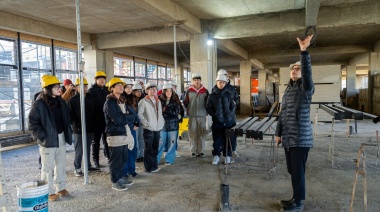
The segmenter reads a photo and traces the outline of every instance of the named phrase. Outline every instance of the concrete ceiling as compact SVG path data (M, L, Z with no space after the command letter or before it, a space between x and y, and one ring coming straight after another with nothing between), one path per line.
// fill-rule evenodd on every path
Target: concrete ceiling
M181 61L186 61L184 55L189 59L190 53L189 34L195 34L201 30L205 32L210 31L216 39L228 39L248 53L250 59L256 59L262 62L268 68L278 68L298 59L298 45L295 38L304 36L305 24L309 18L306 0L233 0L162 0L158 1L150 0L81 0L81 26L83 32L97 34L97 39L112 35L112 38L118 38L117 32L124 33L118 36L127 39L131 34L135 36L130 43L122 41L120 45L112 46L107 49L124 48L125 52L130 48L143 47L151 51L164 53L169 59L173 54L173 47L171 29L164 26L177 21L186 20L185 24L179 26L179 44L182 50L177 47L177 54ZM321 0L316 9L318 16L313 19L317 23L317 42L310 50L314 64L348 64L351 58L359 54L373 50L375 42L380 41L380 0ZM1 27L1 11L71 29L76 29L75 12L75 0L0 0L0 29ZM238 66L242 58L218 49L218 66L229 67ZM148 43L154 38L149 38L148 42L135 43L133 39L149 35L153 28L167 38ZM132 49L141 53L144 49ZM145 34L138 33L145 30Z

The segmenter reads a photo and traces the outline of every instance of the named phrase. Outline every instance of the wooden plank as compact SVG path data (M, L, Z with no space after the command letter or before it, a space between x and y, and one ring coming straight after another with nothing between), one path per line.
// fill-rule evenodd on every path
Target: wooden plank
M276 120L278 118L274 117L272 118L266 122L260 127L258 131L255 131L255 139L262 140L265 133L271 126Z
M259 139L255 137L255 131L257 131L268 119L269 121L269 117L266 117L260 121L255 123L246 130L246 138L250 138Z
M240 136L244 136L242 135L247 132L245 131L253 124L258 120L258 117L255 117L251 119L243 125L238 129L238 133L236 133Z

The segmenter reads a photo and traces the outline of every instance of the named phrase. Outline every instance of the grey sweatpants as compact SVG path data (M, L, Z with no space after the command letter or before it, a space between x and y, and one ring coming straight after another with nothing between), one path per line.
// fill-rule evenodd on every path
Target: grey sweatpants
M206 130L206 117L191 117L190 115L188 125L189 135L191 147L191 153L195 153L197 154L204 153L205 144Z

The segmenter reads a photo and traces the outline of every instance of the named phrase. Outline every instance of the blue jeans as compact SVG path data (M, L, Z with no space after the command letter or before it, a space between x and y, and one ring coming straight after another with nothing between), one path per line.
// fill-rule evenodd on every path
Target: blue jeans
M131 133L134 138L134 148L131 150L128 149L128 157L126 165L124 169L124 176L128 175L129 174L136 174L135 167L136 157L137 153L136 138L136 134L137 134L135 130L131 130Z
M136 149L137 153L137 154L136 158L140 158L144 157L144 144L143 131L143 127L140 125L139 129L137 130L136 137L137 143L136 141L137 151Z
M74 161L74 165L75 169L79 169L81 168L83 153L82 134L78 134L74 133L74 144L75 152ZM90 156L90 152L92 141L94 137L94 133L87 133L86 137L87 141L87 155L88 167L91 167Z
M177 137L177 131L171 131L167 132L163 130L160 133L160 139L158 152L157 159L158 163L160 161L162 154L165 148L165 146L168 146L168 150L165 156L165 162L174 163L175 155L175 150Z

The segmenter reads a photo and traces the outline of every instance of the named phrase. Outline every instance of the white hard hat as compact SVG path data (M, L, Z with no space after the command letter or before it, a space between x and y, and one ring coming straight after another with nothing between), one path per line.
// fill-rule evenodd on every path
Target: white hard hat
M142 90L142 86L139 84L140 83L136 81L133 86L132 89L133 90Z
M172 89L172 84L168 82L165 82L163 85L162 89Z
M177 86L177 85L176 81L169 81L169 83L173 86Z
M201 75L198 73L192 73L192 79L197 78L201 78Z
M146 91L147 90L152 87L157 87L157 84L153 82L148 82L145 87Z
M227 82L227 77L223 74L218 74L216 80L217 81L222 81Z
M123 81L127 82L126 83L126 85L133 85L134 83L132 79L127 79Z
M297 63L290 64L289 68L291 69L294 67L292 66L298 65L296 66L301 66L301 62L299 61L295 62Z
M220 75L218 74L223 74L224 75L228 74L226 70L222 69L220 69L217 74Z

